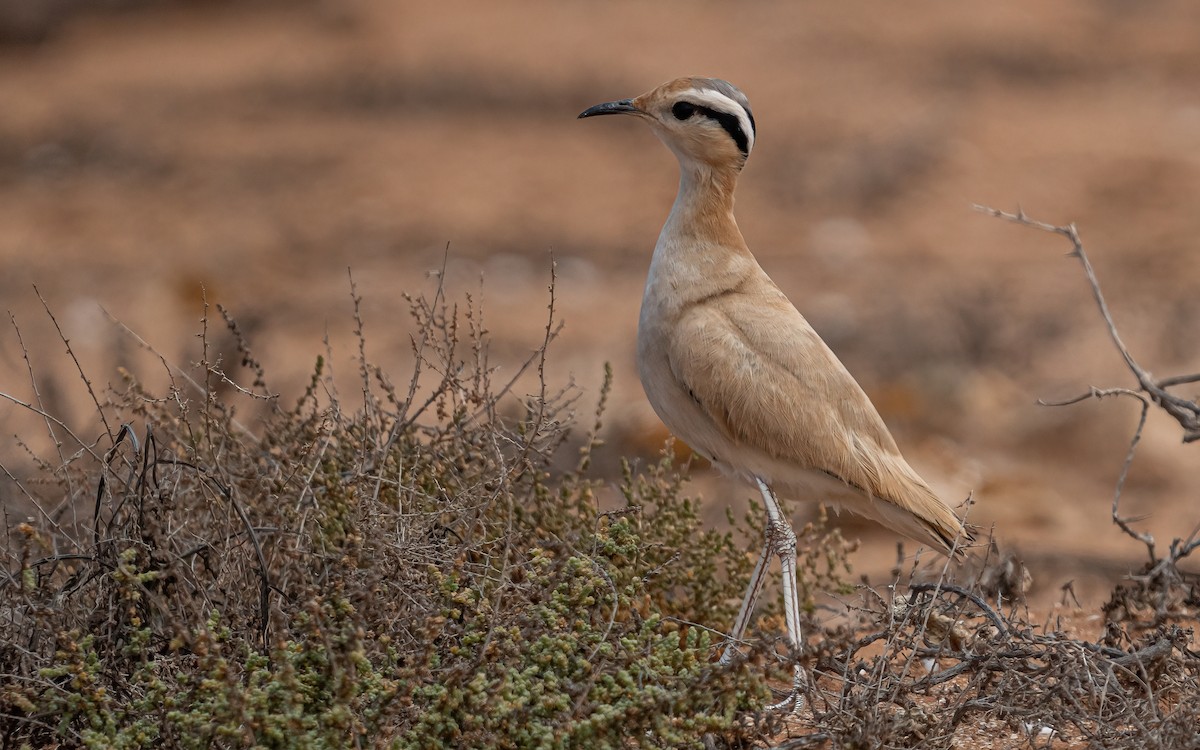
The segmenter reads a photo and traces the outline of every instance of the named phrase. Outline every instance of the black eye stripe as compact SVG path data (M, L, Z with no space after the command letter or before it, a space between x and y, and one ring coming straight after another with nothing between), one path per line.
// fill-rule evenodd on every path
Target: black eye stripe
M749 150L749 141L747 136L743 131L738 117L733 114L716 110L705 106L697 106L695 110L717 122L727 131L743 154L748 156Z
M721 125L733 139L738 148L743 154L748 156L749 148L749 139L743 130L738 116L684 100L679 100L671 108L672 115L677 119L683 121L691 118L693 114L698 112ZM752 113L746 112L753 132L755 127Z

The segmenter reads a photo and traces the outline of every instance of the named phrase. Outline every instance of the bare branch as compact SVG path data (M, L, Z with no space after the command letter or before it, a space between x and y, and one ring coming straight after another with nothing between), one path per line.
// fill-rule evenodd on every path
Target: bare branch
M111 425L109 425L105 412L96 395L91 382L85 373L83 368L70 344L69 340L63 331L45 298L35 284L33 288L55 328L58 335L75 365L76 369L84 383L91 399L110 439L115 439Z
M1200 406L1195 402L1178 397L1166 391L1166 387L1200 380L1200 374L1188 375L1157 381L1137 363L1120 337L1094 270L1086 253L1078 231L1074 224L1059 226L1030 219L1020 208L1015 214L984 206L976 205L977 210L1001 219L1065 237L1071 242L1073 249L1071 255L1079 260L1090 285L1093 296L1107 327L1109 335L1128 368L1137 379L1140 389L1146 393L1152 401L1178 421L1184 431L1183 440L1186 444L1200 439Z
M935 596L940 591L952 593L969 600L977 606L993 623L1001 635L1007 635L1008 627L1001 616L977 594L962 587L939 580L935 583L923 583L910 585L909 590L915 594L929 591L933 591Z
M1159 380L1157 384L1160 388L1166 388L1184 384L1200 382L1200 373L1187 375L1173 376Z
M1200 404L1169 393L1166 388L1200 381L1200 374L1181 375L1156 380L1136 362L1120 336L1077 229L1073 223L1063 226L1032 220L1020 208L1015 214L976 204L976 210L1004 220L1066 237L1072 245L1071 255L1079 260L1111 339L1128 368L1138 381L1138 390L1123 388L1098 389L1092 386L1088 392L1064 401L1054 402L1038 401L1042 404L1058 406L1077 403L1090 398L1100 399L1110 396L1123 396L1137 399L1141 405L1138 423L1133 435L1115 487L1111 512L1113 522L1125 533L1145 545L1150 557L1149 576L1156 576L1166 568L1174 570L1177 563L1200 545L1194 532L1186 542L1176 539L1171 546L1170 554L1162 560L1157 556L1154 538L1148 533L1135 531L1129 524L1133 519L1120 516L1119 502L1148 417L1150 404L1154 403L1175 419L1183 429L1183 443L1200 440Z
M99 456L94 450L100 439L90 443L86 442L72 431L63 421L35 405L17 398L7 393L0 392L0 399L6 400L35 414L39 415L49 423L56 424L63 430L84 450L99 461ZM67 463L66 457L62 457L63 463Z

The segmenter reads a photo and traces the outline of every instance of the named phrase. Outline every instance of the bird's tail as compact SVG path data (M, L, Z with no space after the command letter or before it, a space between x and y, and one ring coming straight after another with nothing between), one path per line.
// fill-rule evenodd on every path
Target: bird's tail
M869 493L864 514L915 540L929 545L950 556L961 556L964 549L974 541L973 528L964 522L898 454L890 456L880 456L876 462L877 478L875 491Z

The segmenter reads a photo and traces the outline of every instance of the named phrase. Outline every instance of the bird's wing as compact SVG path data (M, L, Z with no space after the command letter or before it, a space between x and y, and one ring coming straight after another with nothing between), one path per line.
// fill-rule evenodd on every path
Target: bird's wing
M904 460L880 416L857 382L778 288L765 277L755 290L715 296L684 310L669 339L667 357L674 376L726 438L740 446L754 449L788 465L830 474L863 492L867 504L850 508L920 540L949 549L963 528L961 522Z

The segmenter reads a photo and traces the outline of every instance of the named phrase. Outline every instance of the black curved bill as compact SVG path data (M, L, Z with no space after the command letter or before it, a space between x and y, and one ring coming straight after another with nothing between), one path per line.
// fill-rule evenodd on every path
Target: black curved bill
M633 106L632 99L621 100L603 103L588 108L578 115L578 119L600 115L617 114L629 114L638 113L640 110Z

